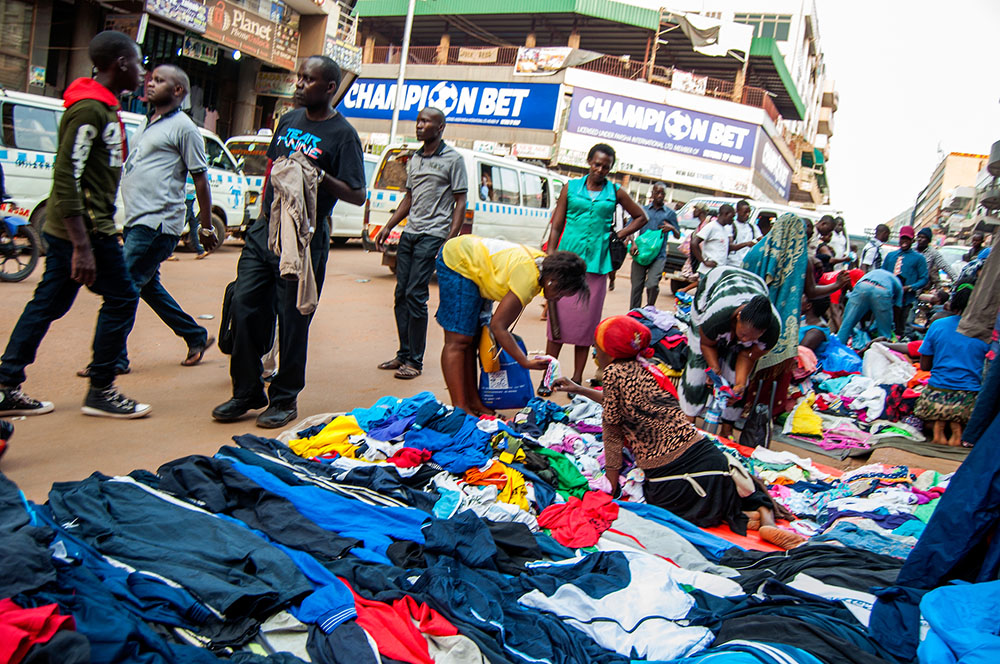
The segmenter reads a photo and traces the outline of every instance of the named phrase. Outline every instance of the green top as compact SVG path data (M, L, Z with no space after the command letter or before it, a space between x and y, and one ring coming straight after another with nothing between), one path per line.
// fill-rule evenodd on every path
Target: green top
M117 107L113 108L96 99L82 99L72 104L63 114L58 131L58 148L53 170L52 190L46 207L47 219L43 227L44 232L66 240L70 239L65 227L64 217L81 215L88 231L106 235L118 234L114 221L115 200L119 184L123 161L122 130Z
M599 192L587 191L586 177L570 180L567 186L567 204L565 225L557 250L574 252L586 262L587 273L606 274L612 272L609 245L610 234L613 228L618 186L607 180L604 189Z

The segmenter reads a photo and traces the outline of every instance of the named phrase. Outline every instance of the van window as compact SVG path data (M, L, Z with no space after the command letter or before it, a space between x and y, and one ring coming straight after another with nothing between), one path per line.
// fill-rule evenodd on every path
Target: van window
M489 164L480 163L480 199L511 205L521 205L520 194L520 189L517 172L510 168L506 168Z
M535 174L521 172L522 190L522 205L526 207L539 208L549 208L547 180L548 179Z
M205 147L208 164L210 168L215 168L233 172L237 170L235 165L226 153L222 144L212 138L205 136Z
M56 153L58 146L58 112L53 109L38 108L26 105L5 103L2 110L3 130L3 140L6 145L20 149L52 153Z
M379 173L373 189L380 189L400 191L406 189L407 175L407 166L412 153L411 151L397 148L387 152L383 160L383 165Z
M558 180L552 180L553 200L556 201L559 199L564 183Z
M244 174L252 176L263 176L266 172L268 142L252 141L229 141L228 146L230 151L235 157L244 159Z

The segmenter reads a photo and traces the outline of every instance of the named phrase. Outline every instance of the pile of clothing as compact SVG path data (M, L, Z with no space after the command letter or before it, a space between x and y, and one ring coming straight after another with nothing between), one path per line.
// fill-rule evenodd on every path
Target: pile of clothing
M891 586L902 563L900 556L947 485L947 478L898 468L868 467L838 478L804 459L717 442L758 475L776 498L799 518L789 524L814 539L790 552L745 550L725 527L708 532L642 501L642 471L631 466L623 475L624 499L611 500L601 452L601 406L581 399L564 406L536 399L510 420L473 418L423 393L407 399L383 398L371 407L323 417L271 439L244 434L212 456L190 456L114 478L97 473L81 481L55 483L44 505L27 502L13 483L0 474L0 654L9 662L278 663L473 662L626 664L630 660L839 663L897 661L867 631L873 588Z

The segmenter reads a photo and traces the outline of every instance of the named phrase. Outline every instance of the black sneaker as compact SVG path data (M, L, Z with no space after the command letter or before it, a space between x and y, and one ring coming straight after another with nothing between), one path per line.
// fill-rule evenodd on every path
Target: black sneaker
M151 405L139 403L121 394L113 384L105 388L90 387L82 409L84 415L122 419L134 419L144 417L151 413Z
M295 401L278 404L272 403L266 410L257 417L256 423L259 428L272 429L280 428L288 424L297 418L297 406Z
M19 385L14 387L0 387L0 416L31 415L45 414L54 411L54 406L52 402L36 400L23 393Z

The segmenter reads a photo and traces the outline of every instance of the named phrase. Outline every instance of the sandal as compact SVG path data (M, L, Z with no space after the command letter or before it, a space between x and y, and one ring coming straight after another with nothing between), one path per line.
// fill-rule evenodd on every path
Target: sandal
M205 353L215 342L215 338L210 336L209 336L203 345L189 347L188 353L186 357L182 362L182 366L194 366L201 362Z
M404 366L404 363L397 358L393 358L392 360L384 362L378 365L378 370L397 370Z
M402 364L396 372L395 371L394 377L398 379L407 380L418 377L422 374L421 370L406 364Z

